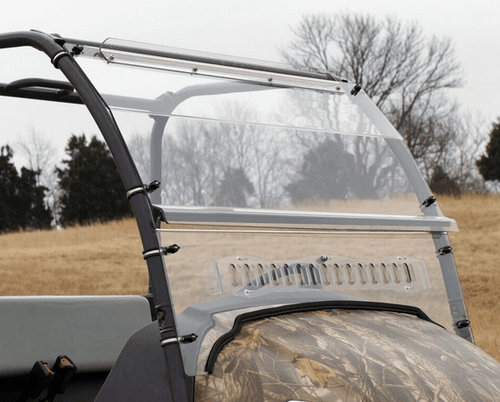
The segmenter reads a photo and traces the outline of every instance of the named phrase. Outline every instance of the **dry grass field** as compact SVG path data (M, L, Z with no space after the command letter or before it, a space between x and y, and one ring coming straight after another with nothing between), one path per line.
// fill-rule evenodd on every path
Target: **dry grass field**
M0 295L56 295L79 294L143 294L147 292L147 269L141 254L142 250L138 230L133 219L105 224L70 228L59 231L47 231L9 234L0 236Z
M438 202L445 214L458 222L460 232L450 235L450 240L453 247L465 300L470 318L476 343L489 354L500 361L500 339L498 335L500 328L500 276L498 272L500 265L500 196L465 196L459 199L448 197L439 197Z
M0 235L0 295L73 294L144 294L147 290L147 270L141 255L142 249L137 228L133 219L101 225L69 228L61 231L33 232ZM500 276L495 273L500 265L496 259L500 243L500 196L465 196L459 199L440 197L438 201L445 214L457 220L460 228L460 233L450 235L462 285L477 344L500 362L500 341L497 336L499 325L496 319L500 317Z

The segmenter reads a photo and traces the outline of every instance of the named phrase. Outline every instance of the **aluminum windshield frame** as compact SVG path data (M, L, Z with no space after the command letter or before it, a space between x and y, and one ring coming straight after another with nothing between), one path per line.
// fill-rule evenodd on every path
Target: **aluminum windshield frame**
M209 76L236 80L274 87L291 87L312 89L335 93L343 93L344 89L339 85L340 81L328 72L321 72L310 70L295 69L285 64L268 62L237 57L183 49L160 45L110 38L100 43L66 38L67 48L72 49L79 45L78 57L101 58L111 64L118 64L187 73L193 75Z
M345 229L378 231L445 232L457 232L458 228L456 221L447 217L437 216L422 216L350 213L260 209L240 208L187 206L155 205L161 209L168 223L183 224L241 226L250 226L280 228L329 229L345 230Z

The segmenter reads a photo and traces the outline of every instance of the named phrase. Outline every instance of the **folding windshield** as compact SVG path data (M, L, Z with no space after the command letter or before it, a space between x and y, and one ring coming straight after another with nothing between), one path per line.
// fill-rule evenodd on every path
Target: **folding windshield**
M451 318L444 284L432 234L456 230L455 222L438 214L425 215L418 194L419 179L409 176L404 143L395 130L382 130L380 111L375 111L363 93L353 102L356 89L331 77L298 72L296 76L283 74L279 66L273 66L267 71L251 61L242 61L249 69L234 67L222 57L219 64L209 64L210 55L179 56L176 50L110 40L98 48L86 47L79 62L112 109L145 184L157 179L162 186L149 196L167 221L157 230L167 250L178 251L165 257L172 294L181 327L194 306L207 301L236 296L248 301L247 306L269 304L270 293L275 303L326 298L352 298L417 305L442 324L451 326Z

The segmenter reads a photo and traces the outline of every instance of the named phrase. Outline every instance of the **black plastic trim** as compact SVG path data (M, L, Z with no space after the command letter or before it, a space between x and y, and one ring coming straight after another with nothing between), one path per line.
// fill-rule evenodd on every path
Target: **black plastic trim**
M324 310L353 310L376 311L390 312L413 315L419 318L442 327L442 326L432 320L419 308L412 306L377 302L355 301L341 300L343 301L330 301L312 302L288 305L250 312L242 314L236 317L232 329L228 332L220 337L213 345L206 362L205 369L209 374L213 372L214 366L218 355L225 345L232 341L240 331L243 324L267 318L296 313Z

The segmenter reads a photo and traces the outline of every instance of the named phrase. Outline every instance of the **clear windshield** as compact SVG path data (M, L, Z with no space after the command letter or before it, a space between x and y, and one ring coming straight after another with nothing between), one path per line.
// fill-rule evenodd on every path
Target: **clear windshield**
M271 291L286 298L292 291L298 302L307 292L326 291L340 298L348 295L370 300L417 305L442 324L452 325L439 263L429 225L417 226L425 218L415 192L388 140L403 141L396 134L380 132L362 110L351 102L340 86L332 82L330 90L311 90L296 86L267 86L244 80L225 79L175 72L107 65L112 72L103 74L90 64L87 69L93 81L112 107L145 182L161 180L161 190L151 197L154 203L161 206L168 222L159 231L164 246L179 245L180 251L165 258L177 314L198 303L231 295L254 299Z

